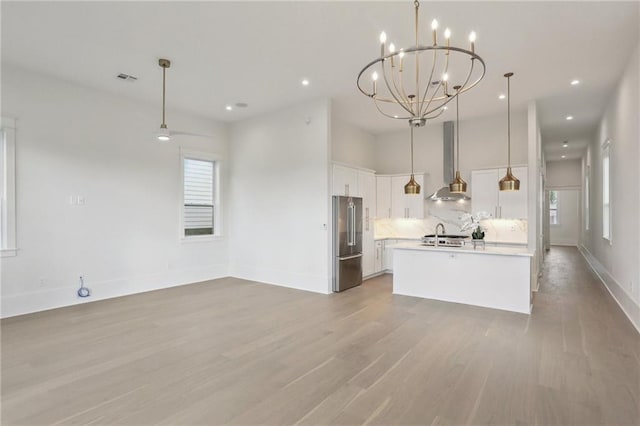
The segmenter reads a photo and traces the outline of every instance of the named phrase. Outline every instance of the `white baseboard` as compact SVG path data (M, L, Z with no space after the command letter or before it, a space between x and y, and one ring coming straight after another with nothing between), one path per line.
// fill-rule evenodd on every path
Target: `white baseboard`
M551 242L550 245L553 246L559 246L574 247L578 247L578 246L577 242L565 241L559 241L555 242Z
M640 307L633 299L626 289L621 286L611 275L601 263L584 246L580 245L578 249L592 269L603 283L613 298L628 318L640 334Z
M152 291L167 288L201 282L224 277L228 275L227 266L222 264L203 267L175 270L170 270L165 272L133 277L97 282L86 281L84 285L91 290L91 295L86 298L80 298L77 294L78 286L57 288L2 297L0 318L5 318L85 303Z
M331 293L328 284L330 281L330 277L294 273L278 269L259 268L252 265L236 265L230 265L229 272L230 276L236 278L259 282L265 284L302 290L323 294L327 294Z

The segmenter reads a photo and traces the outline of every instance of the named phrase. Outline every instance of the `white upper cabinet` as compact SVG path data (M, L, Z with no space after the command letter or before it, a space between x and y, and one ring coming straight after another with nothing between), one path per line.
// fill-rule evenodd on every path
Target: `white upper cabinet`
M512 172L520 181L520 191L500 191L498 183L501 178L506 174L506 168L479 170L474 170L472 173L471 185L472 211L475 214L481 211L489 213L492 218L521 219L526 219L528 215L528 180L527 167L512 167Z
M408 195L404 193L404 187L410 178L410 175L396 175L392 176L376 175L377 191L377 218L424 218L424 197L422 194ZM416 181L422 188L424 185L424 175L418 174L414 176Z
M512 167L512 172L520 181L520 189L517 191L499 191L499 210L498 212L501 218L524 219L528 217L528 167ZM500 178L506 175L506 168L501 168L499 171Z
M333 188L332 195L351 196L358 196L358 170L356 169L338 165L333 165Z
M376 192L377 196L376 201L376 218L391 218L392 211L391 204L391 176L376 176Z

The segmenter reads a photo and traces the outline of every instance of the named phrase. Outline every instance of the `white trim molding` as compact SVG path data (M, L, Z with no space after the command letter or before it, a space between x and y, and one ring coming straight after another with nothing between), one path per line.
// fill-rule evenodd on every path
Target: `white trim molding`
M2 149L0 156L4 173L0 178L0 225L2 228L0 246L0 257L17 256L16 218L16 143L15 139L16 127L16 121L14 118L2 117L0 135L3 139L0 149Z
M623 288L598 260L581 244L578 248L581 253L591 268L596 274L602 282L616 302L635 328L640 334L640 306L633 299L626 289Z

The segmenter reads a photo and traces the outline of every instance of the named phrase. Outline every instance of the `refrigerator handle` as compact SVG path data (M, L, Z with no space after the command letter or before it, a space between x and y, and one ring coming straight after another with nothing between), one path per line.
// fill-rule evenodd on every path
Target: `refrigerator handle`
M355 205L351 202L348 207L347 224L347 246L356 246L355 226L356 218Z

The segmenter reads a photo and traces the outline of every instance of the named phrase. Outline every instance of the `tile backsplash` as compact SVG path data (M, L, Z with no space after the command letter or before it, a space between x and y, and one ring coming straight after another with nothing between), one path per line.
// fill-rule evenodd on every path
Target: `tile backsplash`
M424 219L375 219L374 224L375 239L392 238L419 238L427 234L433 234L438 223L444 223L447 234L470 234L470 231L461 232L462 221L461 216L469 211L469 203L445 202L429 202L429 211ZM487 219L480 222L485 232L485 239L489 242L494 242L518 244L527 244L527 220L509 219Z

